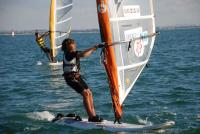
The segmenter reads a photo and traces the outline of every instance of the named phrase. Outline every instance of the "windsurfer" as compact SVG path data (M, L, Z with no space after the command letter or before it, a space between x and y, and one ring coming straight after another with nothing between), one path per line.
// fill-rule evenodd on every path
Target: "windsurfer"
M54 62L54 58L52 57L51 50L47 47L46 47L45 43L45 39L44 38L49 35L49 32L45 32L45 33L41 35L37 32L35 32L35 38L38 45L45 54L46 52L47 58L48 58L50 62Z
M84 51L77 51L76 48L76 44L74 40L69 38L68 38L64 40L62 44L62 51L64 51L63 62L63 69L64 73L63 75L67 84L77 92L82 95L83 99L83 103L89 118L88 117L88 121L93 122L102 122L103 119L97 115L96 115L93 102L93 96L91 91L88 86L82 78L82 77L80 74L80 58L84 58L90 56L93 52L97 50L97 48L103 47L103 44L99 44L92 47Z

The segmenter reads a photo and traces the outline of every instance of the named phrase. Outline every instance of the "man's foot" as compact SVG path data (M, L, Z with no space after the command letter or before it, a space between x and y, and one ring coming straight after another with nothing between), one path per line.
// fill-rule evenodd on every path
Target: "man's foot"
M71 113L70 113L65 116L66 117L76 117L78 115Z
M103 118L102 118L97 115L91 118L88 118L88 121L91 122L102 122L103 120Z
M64 115L59 113L58 113L56 117L51 121L54 122L62 118L63 116L64 118Z
M82 119L79 115L73 114L69 113L71 114L68 114L64 117L70 117L77 121L82 121Z
M82 121L82 118L80 116L76 116L74 120L78 121Z

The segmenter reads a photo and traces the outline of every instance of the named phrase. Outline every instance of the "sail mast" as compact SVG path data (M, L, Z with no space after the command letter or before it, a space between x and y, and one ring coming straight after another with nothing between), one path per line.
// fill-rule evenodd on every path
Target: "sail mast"
M50 33L50 45L52 53L52 56L55 57L56 55L56 49L55 48L56 44L55 39L55 34L57 33L51 31L57 31L55 30L56 16L56 0L51 0L50 13L50 15L49 19L50 17L49 23L50 21L49 27L51 28L49 28L51 32Z
M115 117L116 119L120 119L122 115L122 108L120 104L119 97L119 88L118 79L117 68L115 59L114 48L112 46L105 48L105 50L104 55L105 53L104 65L106 69L107 75L108 73L108 78L109 82L110 90L112 98L113 106L115 113ZM97 0L97 8L99 23L99 25L101 33L102 42L106 42L108 44L112 44L112 34L110 26L108 9L108 5L107 0Z

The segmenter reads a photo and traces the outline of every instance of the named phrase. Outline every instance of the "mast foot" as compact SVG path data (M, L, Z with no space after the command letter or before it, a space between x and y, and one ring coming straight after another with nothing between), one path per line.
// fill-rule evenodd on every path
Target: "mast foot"
M119 123L117 124L122 124L120 120L121 119L115 119L114 122L114 124Z

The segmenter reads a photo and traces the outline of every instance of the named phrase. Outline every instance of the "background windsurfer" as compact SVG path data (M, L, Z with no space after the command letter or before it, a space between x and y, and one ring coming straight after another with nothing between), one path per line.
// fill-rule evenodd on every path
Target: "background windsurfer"
M63 69L64 73L63 75L67 84L77 92L81 94L83 98L83 103L84 105L89 118L88 117L88 121L93 122L101 122L104 120L97 115L96 115L93 102L93 96L91 91L85 82L80 74L80 58L82 58L90 56L93 52L97 50L97 48L103 47L103 45L101 44L96 45L84 51L77 51L76 48L76 44L74 40L69 38L68 38L64 40L62 44L62 51L64 51L63 62Z
M46 48L45 41L45 37L49 35L49 32L45 32L45 33L41 35L37 32L35 32L35 38L38 45L45 54L46 52L47 58L48 58L50 62L54 62L54 59L51 53L51 51L47 46Z

